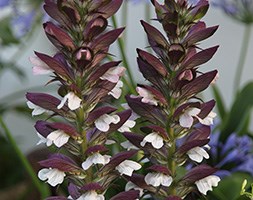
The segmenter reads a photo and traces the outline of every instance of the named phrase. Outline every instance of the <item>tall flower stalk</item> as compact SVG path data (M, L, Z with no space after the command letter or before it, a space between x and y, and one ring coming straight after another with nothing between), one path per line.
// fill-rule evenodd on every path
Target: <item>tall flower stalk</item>
M216 169L201 163L204 159L209 159L208 149L208 145L210 133L210 127L216 114L212 110L215 104L214 99L204 103L197 95L206 89L209 85L215 81L218 72L215 70L203 73L199 69L200 65L204 64L211 59L217 50L218 46L205 49L199 48L199 43L214 34L218 26L207 27L201 19L206 13L209 6L208 1L200 0L196 5L189 5L187 1L183 0L166 0L163 5L154 0L152 3L154 4L157 16L157 21L161 23L166 34L167 38L156 28L145 21L141 21L148 38L149 43L156 56L137 48L138 57L137 60L139 68L145 79L150 83L146 85L139 85L136 89L139 95L135 96L131 95L127 97L127 101L132 110L143 118L140 130L140 133L127 132L123 133L132 145L131 148L138 148L143 155L142 160L149 159L144 168L145 176L136 174L127 179L136 186L137 190L142 189L142 197L149 194L155 198L164 198L174 200L188 198L194 193L198 195L206 195L208 190L212 190L212 186L216 186L221 179L215 175ZM187 162L193 162L196 167L182 174L182 166Z
M120 61L113 61L105 63L104 59L109 55L109 46L123 33L124 27L108 31L108 18L115 14L122 4L122 0L107 0L95 1L91 0L65 1L60 0L54 1L45 0L44 9L54 22L46 22L43 26L47 37L58 50L53 57L39 52L35 52L36 56L29 58L34 65L33 69L34 75L51 74L52 79L48 83L57 82L59 86L58 92L59 98L46 93L27 93L28 105L33 110L32 115L38 115L46 113L47 119L36 121L35 128L40 138L39 144L44 143L48 146L54 145L59 151L40 163L44 168L39 171L38 175L41 180L47 182L54 187L66 181L68 186L69 197L51 197L47 199L73 199L77 200L104 199L107 191L113 181L120 175L126 174L130 176L134 170L138 170L141 166L137 163L128 159L135 155L136 151L122 152L113 156L108 147L113 141L109 140L113 131L125 131L134 126L133 122L129 124L128 119L131 114L130 110L117 112L117 108L110 106L110 98L120 98L122 83L119 78L124 74L125 68L119 66ZM136 196L136 192L129 194Z

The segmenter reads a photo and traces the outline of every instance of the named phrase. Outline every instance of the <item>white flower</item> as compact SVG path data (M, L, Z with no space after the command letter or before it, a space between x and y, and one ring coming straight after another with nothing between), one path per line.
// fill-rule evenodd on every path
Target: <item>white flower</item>
M94 153L85 160L82 164L82 168L85 170L86 170L91 166L94 164L100 164L104 165L108 163L109 163L111 156L105 155L101 155L101 154L97 152L95 153Z
M142 166L138 163L130 160L126 160L122 162L117 166L114 168L122 175L124 174L128 176L132 176L133 171L135 170L139 170L141 167Z
M202 119L197 115L202 111L198 108L188 108L181 116L180 114L179 120L180 126L187 128L190 128L192 126L194 119L193 117L197 118L200 123L204 125L211 125L213 124L213 120L216 116L216 113L212 112L212 111L203 119Z
M140 144L144 147L147 142L152 144L153 147L157 149L160 149L164 144L163 138L157 133L155 132L151 132L153 133L148 134L143 140Z
M130 181L129 180L125 186L125 191L128 191L134 189L135 190L139 190L140 191L139 195L140 197L144 194L143 190L145 190L141 188L134 184L134 183Z
M127 141L120 143L120 145L124 148L128 150L126 151L132 150L130 149L136 150L140 149L138 148L132 144L132 143L127 140Z
M29 101L28 100L27 105L30 109L33 109L32 114L32 116L34 116L42 114L45 112L47 112L49 111L45 109L41 107L40 107Z
M43 181L47 180L47 181L50 185L54 187L58 184L61 184L63 182L65 175L66 177L65 173L59 170L54 168L55 169L49 168L43 168L45 169L41 169L38 173L38 175L39 179Z
M109 130L110 126L111 123L116 124L120 121L120 117L117 115L113 115L111 116L107 114L105 114L101 116L97 119L96 119L94 123L95 123L96 128L103 132L107 132Z
M40 140L38 141L36 145L45 144L48 146L51 146L53 142L50 140L44 137L40 134L37 132L37 134Z
M130 128L133 128L135 126L136 122L133 120L128 119L118 130L120 132L130 132L131 131Z
M158 101L157 101L152 93L146 89L145 89L141 87L137 87L136 90L141 97L143 97L141 101L144 103L148 103L148 104L157 106L158 105Z
M107 80L113 83L117 83L118 82L120 77L124 75L125 69L124 67L111 67L111 68L107 70L105 74L102 74L104 75L99 78L102 80Z
M213 120L216 116L217 114L215 112L211 111L208 115L209 116L207 116L203 119L202 119L198 117L197 117L200 123L204 125L212 125L213 124Z
M80 196L77 200L103 200L105 199L103 195L96 194L98 193L94 190L89 190L91 191L88 191Z
M54 71L49 67L49 66L36 56L33 56L29 57L30 62L34 65L33 68L33 74L35 75L39 75L48 74Z
M187 154L191 160L195 161L199 163L202 162L203 158L207 159L209 158L209 154L205 151L206 150L202 148L197 146L198 147L195 147L191 149L187 152Z
M199 114L201 110L197 108L191 108L187 109L181 116L180 114L179 120L180 126L184 127L185 128L190 128L192 126L194 119L193 117L197 117L197 114Z
M61 109L63 107L67 100L68 100L68 106L70 110L75 110L79 108L81 104L81 100L82 101L78 96L76 96L74 92L70 92L66 95L65 95L61 102L57 107L59 109Z
M57 147L60 147L67 143L70 137L70 136L63 131L61 130L56 130L52 132L47 136L47 139L50 141L52 141L52 143L48 142L47 143L47 146L51 146L49 145L48 144L50 144L54 143Z
M211 176L208 176L195 182L195 185L196 183L198 189L202 194L206 195L207 191L212 191L212 187L214 187L218 186L218 182L221 180L218 176L214 175L209 175Z
M155 172L151 172L146 175L144 179L147 184L150 185L154 185L152 186L157 187L161 185L168 187L170 186L173 180L171 176L163 174L164 173Z
M115 86L108 94L108 95L112 95L115 99L119 99L119 97L120 97L122 92L121 88L123 87L123 82L119 80Z

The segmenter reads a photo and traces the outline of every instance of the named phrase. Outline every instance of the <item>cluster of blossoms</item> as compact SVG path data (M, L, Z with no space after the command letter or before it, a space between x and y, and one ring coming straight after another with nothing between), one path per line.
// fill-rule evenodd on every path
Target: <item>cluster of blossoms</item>
M112 143L109 139L112 133L118 130L119 132L128 131L135 125L134 121L127 119L132 115L130 110L119 112L107 102L112 98L119 98L121 94L121 88L123 84L120 78L124 73L125 68L119 66L120 62L116 61L108 62L103 61L109 54L109 47L122 33L124 28L107 31L108 20L121 6L123 0L79 1L59 1L45 0L44 9L55 22L47 22L43 24L46 35L58 51L53 57L35 51L36 56L29 58L33 65L33 71L34 75L51 74L53 78L49 83L57 81L60 85L58 92L60 98L44 93L27 93L28 105L33 110L32 115L48 114L47 120L37 120L35 127L40 138L39 144L44 143L48 146L53 145L68 154L57 153L52 155L46 160L39 162L44 168L39 171L38 175L41 180L46 181L52 186L60 185L67 178L69 189L69 199L104 199L104 194L113 181L120 175L126 175L131 176L133 171L140 169L141 165L129 159L136 154L136 151L129 151L121 152L111 157L107 146ZM67 199L67 197L51 197L47 199ZM53 117L55 122L50 122Z
M216 80L217 70L204 73L199 71L199 66L209 61L217 50L217 46L202 50L198 45L199 42L213 35L218 26L207 27L201 19L206 13L209 6L208 1L202 0L192 6L185 0L166 0L164 6L152 0L156 10L157 19L162 25L167 37L151 25L143 21L141 22L147 34L149 42L157 57L145 51L137 49L139 70L151 84L145 85L139 85L136 89L138 96L130 95L126 97L128 105L134 111L128 110L117 112L117 108L110 106L110 98L120 98L123 82L119 80L125 70L118 61L105 62L105 58L109 55L109 47L123 32L123 28L107 31L108 20L121 6L123 0L78 0L74 1L60 0L45 0L44 8L48 15L53 18L54 22L46 22L43 26L48 38L59 51L53 56L35 52L36 56L29 58L34 65L33 70L34 74L51 74L53 78L49 83L57 81L60 85L58 92L60 98L44 93L30 93L26 94L29 108L33 109L32 115L48 114L47 120L37 120L35 127L40 138L39 143L44 143L48 146L55 145L62 153L57 153L40 162L44 168L39 171L38 175L41 180L46 181L52 186L56 186L66 180L68 185L69 197L49 197L48 200L64 200L68 199L81 200L104 200L107 191L118 177L122 177L127 180L126 191L122 192L111 198L111 200L127 199L131 200L140 199L147 197L162 198L169 200L187 199L192 193L205 194L219 183L220 178L214 174L217 170L205 164L200 164L204 158L208 159L208 145L210 133L210 127L216 114L211 111L215 104L213 100L204 102L196 96ZM111 137L115 131L121 132L127 140L121 144L126 150L118 152L114 156L107 146L116 142ZM139 115L141 123L139 133L134 133L129 129L134 127L136 118L133 114ZM183 165L189 160L193 161L196 166L187 172L182 174ZM136 162L129 159L136 155L140 161ZM141 169L145 175L132 173ZM184 141L177 146L179 139Z
M142 188L141 192L142 196L149 195L155 198L164 198L169 200L190 199L193 193L206 195L208 190L212 190L212 186L216 186L221 179L214 174L217 170L205 164L199 164L205 159L210 158L208 153L209 147L210 125L213 124L213 119L216 115L212 110L215 104L213 100L204 102L196 95L204 90L217 79L217 70L204 73L199 71L199 66L210 60L218 48L217 46L205 49L201 49L198 45L199 42L211 36L216 30L217 26L211 27L207 27L201 19L207 12L209 5L206 0L202 0L197 2L193 5L184 0L168 0L164 5L152 0L157 14L157 19L161 24L167 36L167 38L157 29L144 21L140 21L147 35L150 46L157 56L137 48L138 57L137 60L139 68L145 79L151 83L147 85L138 85L136 90L139 95L137 96L130 95L126 97L128 103L131 109L143 119L139 133L126 132L122 134L129 140L131 146L129 148L139 149L140 154L143 155L141 159L149 161L143 166L144 175L134 174L128 179L132 184L136 185L137 189ZM193 162L194 166L191 170L182 173L182 168L186 163Z

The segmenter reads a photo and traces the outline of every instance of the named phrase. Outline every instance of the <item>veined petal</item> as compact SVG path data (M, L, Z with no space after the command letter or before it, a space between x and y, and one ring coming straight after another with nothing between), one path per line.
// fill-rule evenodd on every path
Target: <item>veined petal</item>
M187 154L191 160L195 161L199 163L202 162L203 158L209 159L207 158L209 158L209 155L203 148L199 147L195 147L191 149L187 152Z
M144 103L148 103L148 104L157 106L158 104L158 100L156 100L153 94L146 89L145 89L141 87L137 87L136 89L138 93L141 97L143 97L141 101Z
M218 182L221 180L218 176L214 175L209 175L211 176L208 176L195 182L195 185L196 183L198 189L202 194L206 195L207 191L212 191L212 187L214 187L218 186Z
M43 169L41 169L38 173L38 177L43 181L47 180L47 181L50 185L54 187L58 184L61 184L63 182L65 175L66 177L65 173L57 169L48 168L50 169L45 168Z
M47 136L47 139L52 141L57 147L60 147L67 143L70 137L70 136L63 131L61 130L57 130L52 132Z
M34 65L33 68L33 74L35 75L39 75L48 74L54 71L45 63L36 56L32 56L30 57L29 58L30 62Z
M120 120L119 116L117 115L113 115L111 116L107 114L105 114L101 116L96 120L95 120L94 124L95 123L96 128L103 132L107 132L108 131L110 127L109 125L112 123L117 124Z
M192 125L194 120L193 117L186 113L185 113L181 115L180 115L179 119L179 123L181 127L188 128L190 128Z
M108 95L112 95L115 99L119 99L119 97L120 97L122 92L121 88L123 87L123 82L119 80L117 84L115 86L108 94Z
M213 124L213 120L216 116L217 114L215 112L211 111L208 115L208 116L203 119L202 119L199 117L197 117L200 123L204 125L212 125Z
M117 83L118 82L120 77L124 75L125 69L124 67L111 67L111 68L107 70L105 74L102 74L104 75L99 78L102 80L107 80L113 83Z
M68 100L68 106L70 110L75 110L79 108L81 104L81 100L82 101L77 95L76 96L74 92L70 92L66 95L65 95L61 102L57 107L59 109L61 109Z
M92 167L93 161L92 163L92 159L93 158L89 157L82 163L82 167L85 171L86 170L90 168L91 165Z
M117 166L115 167L116 171L117 169L121 175L126 174L124 175L131 176L132 176L133 171L135 170L139 170L141 167L142 166L138 163L130 160L126 160L122 162Z
M86 159L87 160L82 163L82 167L85 171L86 170L93 164L100 164L104 165L108 163L109 163L111 156L107 155L102 155L99 153L95 153L93 154Z
M152 186L157 187L161 185L168 187L170 186L173 180L171 176L167 175L157 172L151 172L146 175L144 179L147 184L150 185L154 185Z
M133 120L128 120L117 130L120 132L130 132L131 131L130 128L133 128L135 126L136 122Z
M148 142L151 143L154 148L159 149L164 145L164 143L163 138L157 133L153 132L149 134L143 139L142 143L141 141L141 146L146 146L144 145Z

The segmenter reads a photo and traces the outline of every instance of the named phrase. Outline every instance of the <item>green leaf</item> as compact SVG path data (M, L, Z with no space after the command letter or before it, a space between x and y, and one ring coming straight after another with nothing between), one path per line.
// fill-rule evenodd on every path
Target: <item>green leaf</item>
M216 101L217 108L218 110L218 114L222 121L223 121L227 113L225 106L225 104L222 96L219 89L217 88L219 87L213 86L212 89L213 94Z
M250 82L239 92L233 104L231 109L224 122L222 126L221 131L220 140L224 142L228 137L231 133L235 132L239 133L241 128L245 129L246 128L242 126L243 122L246 125L249 110L250 110L253 105L253 82Z
M207 199L227 200L235 200L244 199L244 197L241 197L240 194L242 182L246 179L249 181L247 182L253 182L253 177L251 177L251 175L244 173L235 173L228 177L227 177L220 181L218 187L215 187L213 191L208 195Z

